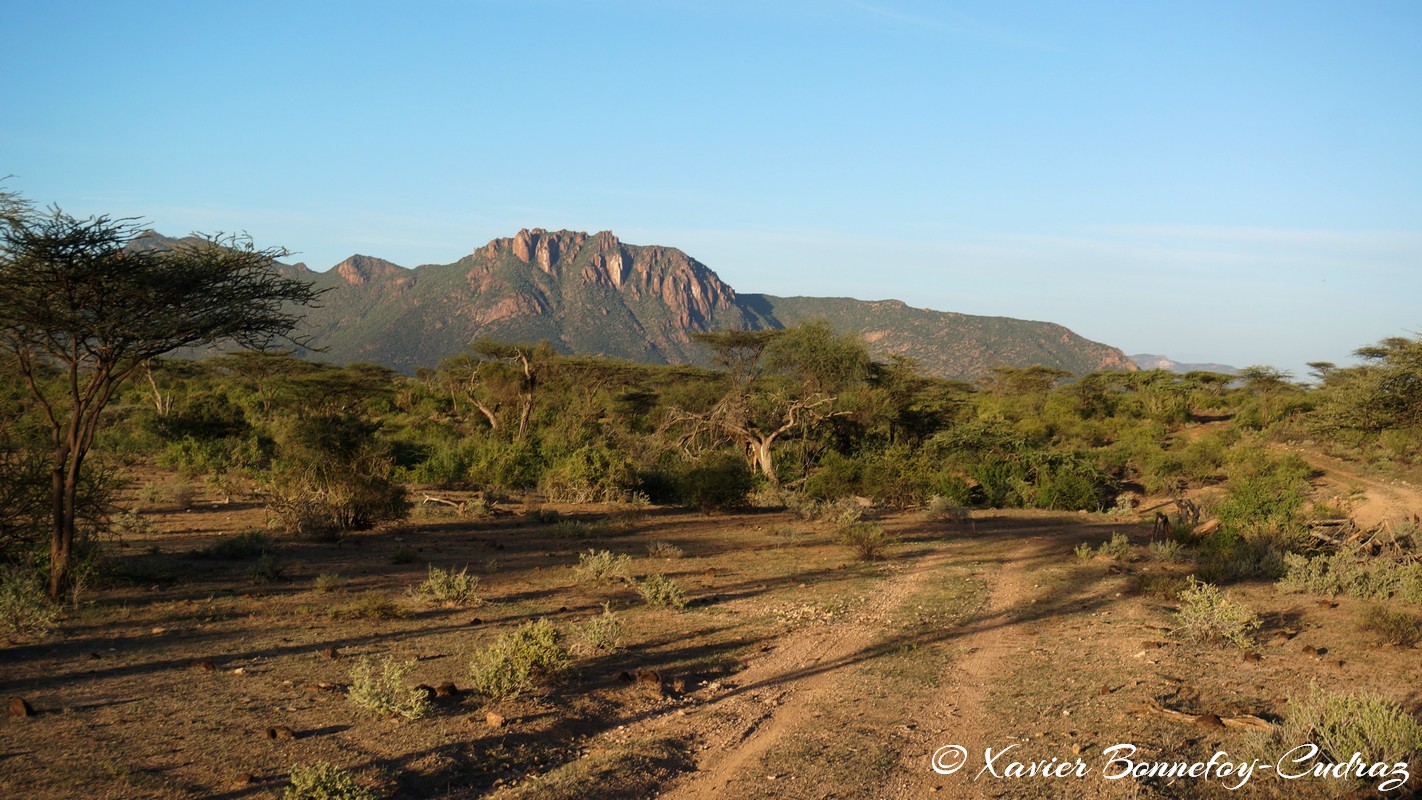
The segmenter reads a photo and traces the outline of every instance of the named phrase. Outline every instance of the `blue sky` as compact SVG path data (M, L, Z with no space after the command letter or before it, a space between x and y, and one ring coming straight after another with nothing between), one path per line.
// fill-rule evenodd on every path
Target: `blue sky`
M72 212L141 216L166 233L247 230L260 245L284 245L317 270L359 251L403 264L444 263L522 227L612 230L631 243L680 246L743 292L893 298L940 310L1051 320L1124 350L1243 365L1266 362L1304 374L1306 360L1344 361L1355 347L1422 329L1422 3L1410 2L1040 2L517 0L396 2L53 2L9 3L0 35L8 101L0 123L0 172L9 188Z

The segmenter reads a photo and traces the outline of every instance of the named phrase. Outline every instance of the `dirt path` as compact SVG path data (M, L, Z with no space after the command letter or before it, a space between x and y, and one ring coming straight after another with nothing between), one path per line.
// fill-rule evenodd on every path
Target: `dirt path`
M1347 498L1352 487L1363 489L1363 495L1353 500L1350 514L1360 527L1367 528L1386 522L1402 520L1422 512L1422 492L1416 486L1395 478L1368 477L1360 473L1359 466L1312 450L1303 450L1299 453L1324 474L1319 483L1343 498Z
M887 620L951 554L939 548L916 559L878 591L874 603L843 623L806 628L788 637L774 653L755 662L738 676L735 688L708 701L697 714L705 720L698 730L706 744L696 771L661 796L673 800L724 796L729 784L758 761L773 745L800 728L815 725L815 710L841 699L837 691L849 668L881 638Z
M935 763L947 769L960 760L958 752L938 749L956 745L974 751L999 734L1001 714L988 707L989 688L1010 668L1010 660L1030 644L1028 623L1017 616L1031 605L1033 591L1026 565L1043 551L1043 537L1036 536L1020 541L1004 554L1002 544L983 555L1003 558L997 570L988 576L990 595L984 607L966 626L957 643L961 655L954 659L937 684L933 696L937 703L918 712L921 734L905 748L896 783L884 796L906 800L949 788L953 797L989 797L983 785L970 781L976 767L970 762L951 776L940 775L933 770Z

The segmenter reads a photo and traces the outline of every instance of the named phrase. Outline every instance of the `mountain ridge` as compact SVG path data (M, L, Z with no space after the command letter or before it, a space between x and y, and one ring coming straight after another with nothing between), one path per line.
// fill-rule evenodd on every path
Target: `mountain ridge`
M1120 349L1086 339L1056 323L915 308L898 299L873 300L739 293L706 265L673 246L627 244L610 231L594 233L526 227L511 237L495 238L453 262L407 268L376 256L355 254L321 273L300 264L277 264L282 274L310 281L325 292L297 332L317 349L302 355L332 362L370 361L408 373L464 351L472 340L485 336L508 341L549 341L558 352L656 363L707 365L710 353L693 339L696 334L721 329L777 329L822 318L838 331L862 335L876 357L900 355L915 359L928 375L973 380L1000 366L1024 367L1039 363L1081 373L1102 369L1133 370L1137 368ZM150 247L173 241L155 234Z

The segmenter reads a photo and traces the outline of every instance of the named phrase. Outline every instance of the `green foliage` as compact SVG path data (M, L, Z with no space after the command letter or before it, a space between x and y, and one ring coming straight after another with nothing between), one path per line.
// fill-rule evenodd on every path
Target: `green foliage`
M349 772L324 761L318 761L308 765L294 765L290 771L290 785L283 790L282 800L378 800L379 794L369 788L361 786Z
M668 608L674 610L683 610L686 606L686 602L683 592L676 582L659 573L653 573L638 581L633 582L634 587L644 602L649 606L656 608Z
M313 582L313 588L317 591L323 593L332 593L341 590L346 584L345 578L338 573L330 572L325 572L317 575Z
M8 638L42 638L52 629L59 617L59 609L46 596L41 582L33 571L16 566L0 568L0 628Z
M1252 634L1261 627L1262 622L1258 615L1242 603L1229 599L1218 587L1192 578L1189 586L1179 593L1180 607L1177 613L1176 634L1186 639L1201 642L1225 642L1240 648L1252 646Z
M544 619L535 622L528 622L513 631L503 634L489 646L476 652L471 662L470 671L473 691L495 698L515 697L533 688L538 680L554 677L564 671L569 663L569 655L560 642L561 637L551 621Z
M432 707L424 691L406 686L405 677L413 669L414 661L402 662L387 656L377 664L366 658L362 658L353 669L347 699L363 711L381 716L416 719L428 713Z
M1215 510L1224 526L1244 535L1290 528L1296 525L1309 492L1308 478L1312 469L1295 453L1282 458L1274 458L1256 448L1239 448L1232 456L1228 469L1229 478L1225 498Z
M1412 761L1422 752L1422 725L1395 703L1375 694L1347 694L1329 693L1313 685L1306 696L1291 699L1285 709L1282 724L1266 735L1261 743L1272 755L1305 742L1315 744L1321 749L1320 763L1346 764L1356 753L1364 764L1376 763L1397 764Z
M579 581L598 583L612 583L630 579L631 557L625 554L614 554L609 551L588 549L590 550L579 554L579 563L574 569Z
M1133 549L1128 537L1120 532L1113 532L1110 538L1099 546L1097 550L1097 555L1114 560L1126 560L1133 554Z
M648 558L675 559L681 558L685 552L679 547L669 542L663 541L654 541L647 544Z
M1422 624L1416 616L1399 610L1392 609L1382 603L1373 603L1365 607L1359 616L1359 626L1361 630L1377 635L1386 643L1402 647L1410 647L1422 640Z
M286 564L272 552L268 551L262 553L254 564L249 567L248 575L255 583L267 583L282 580L285 576Z
M678 479L679 491L682 501L706 513L723 512L743 505L754 484L750 470L742 459L727 455L709 456L686 470Z
M382 522L404 519L410 509L404 488L391 481L393 467L387 449L374 438L379 426L353 414L304 414L288 421L279 445L281 454L262 484L269 507L289 532L328 539L344 531L368 529Z
M891 537L878 524L867 522L856 522L841 528L838 534L839 541L851 547L859 559L865 561L878 560L892 541Z
M614 502L624 500L637 486L636 470L629 458L606 447L589 445L579 448L556 462L543 474L539 483L541 492L552 501L573 503Z
M574 650L579 655L588 656L604 653L616 652L620 648L624 632L624 627L621 617L611 610L610 605L604 603L602 614L588 619L576 628Z
M1278 583L1282 589L1331 596L1342 595L1365 600L1381 601L1394 600L1422 606L1422 564L1414 561L1400 561L1385 557L1377 557L1347 548L1312 556L1294 553L1283 556L1286 571Z
M477 576L469 575L467 567L456 573L452 569L445 570L429 565L426 579L415 590L415 595L428 604L445 607L476 606L483 602L478 593L479 580Z

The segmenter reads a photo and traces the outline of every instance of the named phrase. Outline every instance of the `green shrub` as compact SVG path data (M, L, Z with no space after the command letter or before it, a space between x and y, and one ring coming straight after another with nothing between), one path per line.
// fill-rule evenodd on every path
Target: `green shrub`
M1391 609L1382 604L1375 603L1366 607L1359 616L1359 626L1361 630L1377 635L1386 643L1402 647L1410 647L1422 640L1422 623L1413 615L1400 611Z
M617 502L627 497L637 484L635 469L627 456L602 446L585 446L560 459L543 474L539 483L540 491L553 501L574 503Z
M11 638L29 637L40 638L47 634L53 627L59 617L59 609L49 601L41 581L35 572L16 566L0 568L0 628Z
M1118 532L1113 532L1109 540L1102 543L1097 550L1097 555L1115 560L1126 560L1133 554L1133 548L1127 536Z
M313 583L313 587L316 591L324 593L329 593L337 591L343 588L346 580L338 573L329 572L318 574Z
M1257 448L1245 447L1236 451L1227 471L1229 476L1225 497L1216 510L1217 515L1225 527L1243 535L1294 526L1297 522L1310 490L1307 479L1312 469L1296 454L1276 460Z
M407 546L401 546L394 551L391 556L392 563L399 565L411 564L418 560L418 552L412 548Z
M405 684L405 677L413 667L414 662L402 662L387 656L378 665L363 657L353 669L347 699L362 710L382 716L398 716L407 719L416 719L429 712L431 705L424 691Z
M952 498L935 495L930 498L924 513L925 519L929 521L947 521L957 524L961 524L971 520L971 511L966 505Z
M280 453L260 488L269 508L288 532L329 540L344 531L369 529L380 523L404 519L410 507L404 488L392 481L393 463L386 446L375 438L378 425L351 414L298 415L282 432Z
M609 583L630 579L631 557L625 554L614 554L609 551L588 549L590 550L579 554L579 562L574 571L581 582Z
M683 557L684 551L679 547L669 542L663 541L654 541L647 544L647 549L648 557L652 558L673 559L678 559Z
M1153 560L1171 563L1184 563L1193 560L1192 554L1179 542L1172 539L1163 539L1163 540L1151 542L1148 547L1149 554Z
M1385 557L1374 557L1352 549L1341 549L1334 552L1312 556L1290 553L1283 558L1286 570L1278 585L1285 590L1306 592L1329 596L1343 595L1365 600L1383 601L1393 600L1422 605L1422 564L1415 562L1401 562Z
M324 761L320 761L307 765L294 765L290 771L290 785L283 791L282 800L378 800L379 796L375 791L357 783L349 772Z
M1243 535L1231 530L1223 529L1206 538L1200 553L1198 574L1207 581L1220 583L1257 578L1276 579L1285 573L1285 560L1291 550L1299 546L1298 531L1291 529L1260 531Z
M1422 725L1395 703L1375 694L1332 694L1313 686L1305 697L1290 699L1285 709L1283 723L1256 742L1259 750L1273 756L1304 743L1311 743L1320 748L1319 763L1347 764L1356 752L1363 763L1404 764L1414 760L1422 751ZM1385 781L1374 785L1382 789L1397 788L1384 786Z
M501 636L488 647L475 653L470 668L473 691L495 698L514 697L533 688L537 679L554 677L566 669L569 659L566 651L561 644L559 633L550 621L545 619L529 623Z
M444 570L430 565L428 569L426 580L416 588L415 593L420 599L429 604L447 607L454 607L470 605L476 606L483 603L478 594L479 577L469 575L467 566L457 573L452 570Z
M752 475L744 460L731 456L717 456L707 458L684 472L678 482L682 502L695 507L705 513L722 512L744 505L748 495L754 486Z
M591 618L576 628L574 651L585 656L617 651L621 646L624 628L621 618L605 602L602 614Z
M1230 599L1216 586L1191 578L1190 585L1179 593L1180 608L1177 612L1176 634L1185 639L1202 642L1226 642L1242 648L1252 645L1252 634L1261 627L1262 621L1253 611L1243 604Z
M281 580L285 577L286 564L272 552L268 551L261 554L255 563L248 568L248 575L254 582L261 583L275 582Z
M634 587L645 603L649 606L659 608L669 608L675 610L683 610L686 606L686 601L681 589L676 582L659 573L653 573L641 580L634 582Z
M838 540L852 548L860 560L869 561L876 560L882 557L884 551L892 541L889 535L878 524L867 522L857 522L841 528L838 534Z

